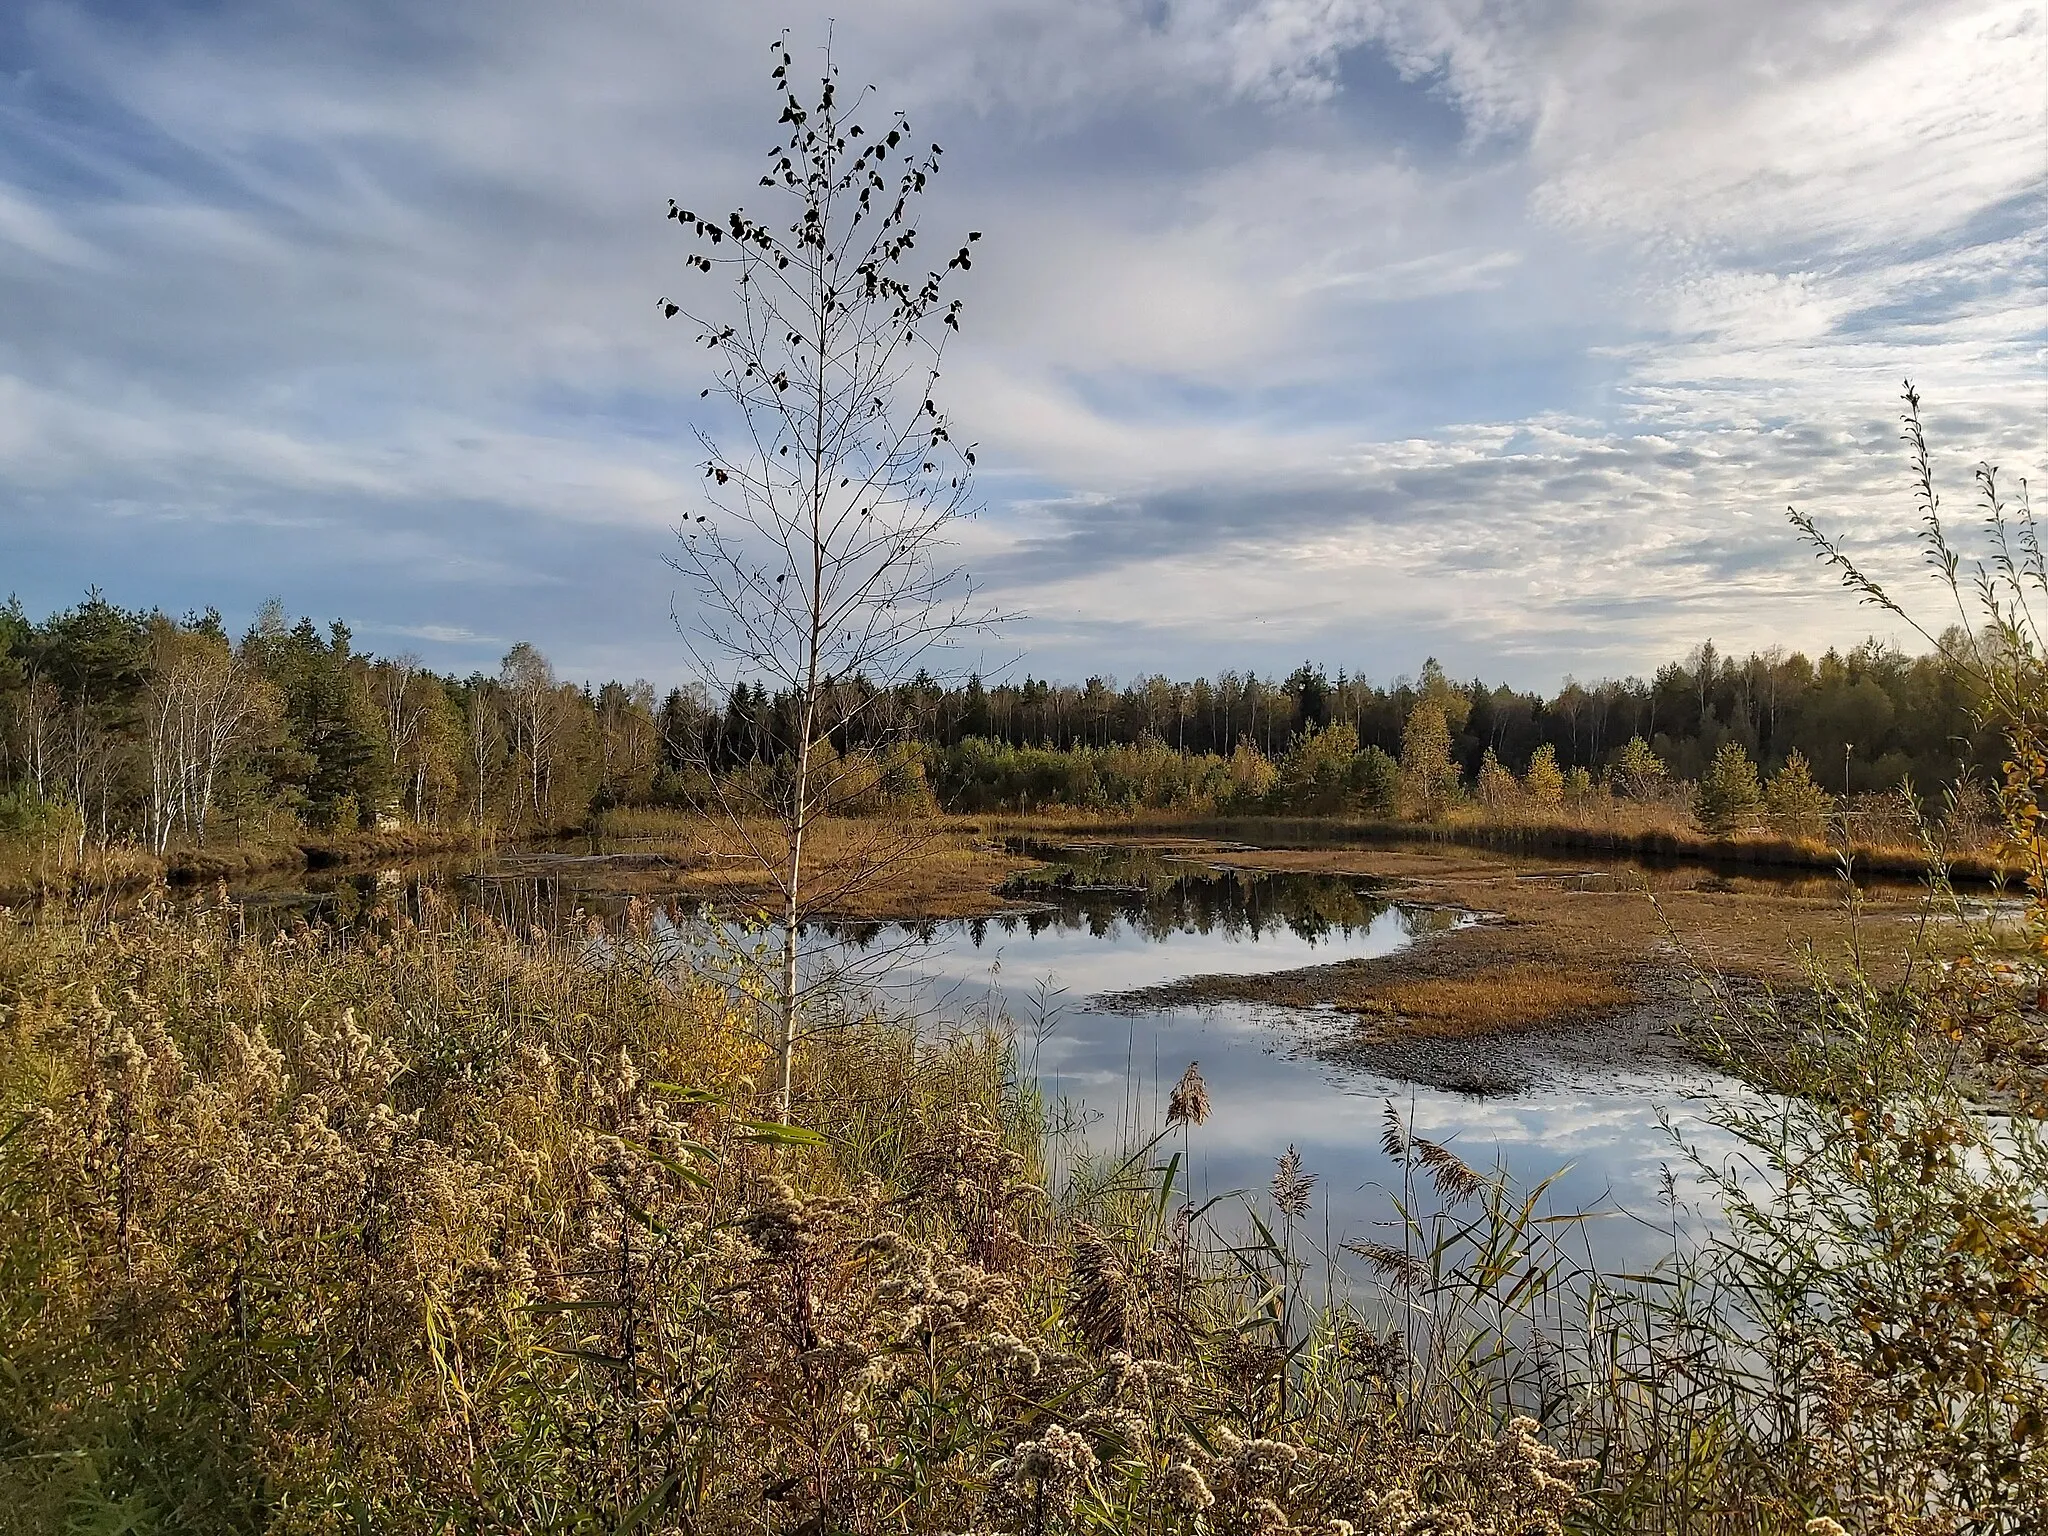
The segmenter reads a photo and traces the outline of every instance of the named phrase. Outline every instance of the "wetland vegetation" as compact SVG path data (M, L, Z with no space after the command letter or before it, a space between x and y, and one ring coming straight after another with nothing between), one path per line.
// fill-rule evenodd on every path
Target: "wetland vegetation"
M2035 637L2008 624L1988 652L1935 651L2007 744L1997 783L1845 803L1790 756L1768 777L1725 739L1693 786L1636 735L1594 773L1543 743L1516 772L1491 751L1463 773L1443 698L1411 702L1398 755L1305 719L1276 758L1238 739L1220 792L945 814L950 743L815 740L821 799L801 816L816 899L773 945L775 751L668 762L645 691L560 686L529 650L498 679L455 685L268 618L237 647L213 625L119 615L96 600L8 643L40 666L85 636L70 698L16 665L9 839L32 902L0 913L0 1530L1364 1531L2018 1534L2048 1520L2048 1172L2042 970L2048 911ZM156 877L263 826L295 864L174 899ZM1565 862L1538 850L1570 828L1721 860ZM1200 760L1156 741L1027 749L1094 773ZM712 775L724 816L664 805L662 773ZM387 851L378 871L297 872L372 837ZM2025 896L1959 894L1948 871L1972 858ZM474 750L436 768L401 745L400 726ZM1859 879L1913 849L1920 884ZM924 957L894 991L866 958ZM442 838L463 849L410 868L389 859ZM1840 871L1782 869L1786 845ZM583 817L596 837L533 839Z
M905 266L936 149L848 127L831 77L800 99L784 39L774 77L788 133L762 185L796 199L796 224L669 215L742 293L737 320L692 315L743 433L731 458L708 437L707 501L676 564L713 599L692 643L742 674L721 690L570 684L524 643L491 675L445 678L268 607L249 630L87 601L41 621L0 613L0 940L0 1532L914 1532L1401 1536L2016 1536L2048 1528L2048 836L2044 648L2027 606L2048 596L2034 523L1979 476L1996 559L1977 587L1982 627L1822 656L1693 654L1656 675L1535 696L1424 672L1386 688L1305 665L1285 679L940 685L921 660L978 616L928 561L973 465L930 396L974 234L929 278ZM1931 554L1961 612L1968 600L1941 527L1911 393L1906 418ZM1801 526L1854 592L1904 617L1810 522ZM1718 861L1558 863L1556 847ZM1964 897L1954 876L2007 876L2023 896ZM303 868L368 855L389 867L318 877ZM1858 869L1918 873L1906 890L1859 884Z

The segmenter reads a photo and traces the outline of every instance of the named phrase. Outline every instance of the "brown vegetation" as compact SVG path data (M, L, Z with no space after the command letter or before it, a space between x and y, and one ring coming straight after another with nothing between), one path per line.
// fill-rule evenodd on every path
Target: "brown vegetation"
M1729 877L1698 865L1667 870L1615 864L1596 868L1413 843L1398 847L1258 848L1181 839L1165 845L1215 864L1248 869L1348 875L1375 882L1385 895L1461 913L1464 920L1389 956L1261 975L1193 977L1134 994L1124 1001L1144 1007L1242 1001L1296 1008L1329 1007L1356 1015L1359 1041L1493 1036L1599 1022L1649 1004L1681 1048L1690 969L1703 966L1729 986L1805 990L1807 950L1846 962L1853 946L1873 980L1895 982L1916 942L1961 945L1961 933L1946 927L1923 931L1926 892L1904 884L1865 890L1853 923L1838 878Z
M991 915L1013 905L998 890L1010 876L1036 862L1007 851L976 819L934 818L921 834L907 838L899 829L881 834L868 819L836 817L816 820L805 836L816 891L830 896L819 905L822 916L910 921ZM588 862L583 877L595 889L706 903L730 912L759 910L773 903L772 870L749 849L750 826L689 814L641 812L606 824L634 828L632 836L608 836L601 846L621 856L608 862ZM572 866L560 870L572 883L579 878ZM773 840L773 829L762 828L759 835Z
M752 1120L765 1059L723 997L665 969L643 926L523 937L439 910L377 913L352 937L299 926L264 942L243 938L230 910L181 911L154 900L117 926L0 924L0 1095L12 1129L0 1148L0 1531L270 1532L571 1530L941 1532L1455 1529L1479 1536L1556 1532L1594 1466L1555 1453L1533 1420L1491 1411L1485 1373L1419 1373L1352 1322L1313 1327L1297 1313L1289 1250L1227 1259L1166 1214L1149 1165L1071 1194L1043 1188L1035 1103L999 1034L916 1031L877 1021L812 1042L793 1109L827 1136Z
M1448 976L1396 981L1380 989L1361 1011L1382 1011L1399 1020L1403 1029L1413 1034L1461 1036L1500 1027L1507 1018L1520 1027L1535 1028L1563 1021L1606 1016L1636 1000L1636 991L1619 983L1612 973L1568 965L1520 962L1495 968L1477 976Z

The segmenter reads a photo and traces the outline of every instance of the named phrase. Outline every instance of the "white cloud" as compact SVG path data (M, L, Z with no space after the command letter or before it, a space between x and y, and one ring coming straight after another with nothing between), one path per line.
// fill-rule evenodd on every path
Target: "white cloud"
M14 246L20 252L40 260L67 267L91 270L105 266L102 256L91 245L66 228L56 215L32 202L19 191L0 182L0 243Z
M1124 671L1230 644L1339 659L1410 635L1418 652L1455 635L1551 671L1633 667L1710 627L1723 640L1840 636L1864 623L1806 571L1779 523L1794 498L1866 537L1904 527L1889 418L1899 377L1924 385L1947 459L2042 464L2047 184L2039 96L2048 40L2037 6L1978 0L1929 11L1897 1L1601 0L1542 7L1491 0L1000 0L978 7L900 0L840 22L841 63L949 144L933 222L984 228L946 397L984 453L990 514L963 546L1046 637L1118 634ZM0 471L5 491L75 517L289 520L322 542L335 611L387 597L394 523L432 532L401 546L438 582L562 594L532 625L610 622L601 591L579 597L555 552L576 539L648 567L696 482L691 425L701 361L652 301L683 280L663 199L754 200L753 160L772 138L762 34L750 9L630 1L576 8L514 1L445 7L427 28L352 7L151 12L129 23L48 6L31 18L38 73L0 86L0 258L20 299L0 348ZM105 107L104 123L38 111L40 78ZM437 612L422 641L506 627ZM558 529L555 542L499 548L511 524ZM1391 88L1359 62L1378 48L1412 83ZM672 642L656 624L639 670L658 674ZM821 2L791 15L799 40L823 33Z

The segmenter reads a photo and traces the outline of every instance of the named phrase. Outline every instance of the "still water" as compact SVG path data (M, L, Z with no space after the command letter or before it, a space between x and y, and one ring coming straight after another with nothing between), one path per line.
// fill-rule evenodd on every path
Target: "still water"
M1022 1059L1073 1128L1066 1156L1121 1151L1160 1130L1170 1088L1189 1062L1198 1062L1211 1096L1212 1117L1184 1139L1176 1131L1159 1155L1186 1148L1195 1200L1242 1190L1262 1213L1276 1158L1291 1145L1317 1179L1308 1233L1320 1245L1388 1236L1402 1172L1380 1149L1388 1105L1417 1133L1445 1143L1478 1170L1503 1169L1522 1189L1558 1174L1548 1204L1553 1210L1601 1212L1584 1230L1604 1264L1644 1262L1669 1249L1662 1174L1685 1161L1659 1111L1688 1136L1712 1139L1695 1119L1700 1096L1741 1092L1733 1082L1696 1068L1555 1065L1538 1086L1502 1096L1446 1092L1344 1064L1328 1054L1348 1030L1344 1014L1236 1003L1156 1008L1131 992L1193 976L1272 972L1389 954L1463 919L1460 914L1393 903L1362 879L1221 870L1157 856L1037 849L1055 861L1055 876L1018 892L1048 900L1049 913L942 928L922 958L924 1002L989 1000L1019 1021ZM1048 1013L1044 994L1056 986L1062 994Z
M1199 1063L1213 1106L1208 1123L1162 1142L1158 1158L1186 1149L1189 1193L1198 1203L1219 1196L1219 1224L1248 1204L1265 1214L1275 1160L1291 1146L1316 1180L1304 1237L1333 1253L1346 1240L1389 1239L1401 1171L1380 1149L1388 1105L1417 1133L1445 1143L1480 1171L1502 1170L1522 1189L1556 1175L1547 1203L1551 1210L1597 1212L1583 1236L1604 1266L1643 1263L1670 1249L1663 1172L1683 1172L1684 1158L1660 1114L1689 1136L1711 1138L1696 1118L1701 1097L1739 1094L1735 1083L1695 1067L1557 1062L1522 1092L1481 1095L1425 1087L1333 1058L1348 1021L1337 1012L1234 1003L1166 1007L1129 994L1187 977L1268 973L1390 954L1466 918L1456 913L1394 902L1365 878L1230 870L1154 852L1042 846L1030 850L1047 864L1007 890L1017 910L998 917L920 924L842 923L815 936L848 957L888 957L888 975L877 984L894 1004L940 1020L1004 1015L1017 1027L1022 1068L1034 1076L1060 1128L1056 1171L1064 1177L1086 1158L1118 1155L1162 1130L1169 1089L1189 1063ZM602 862L577 864L569 890L560 872L517 861L430 877L471 902L520 921L625 904L604 889ZM334 882L324 900L344 902L369 891L360 880Z

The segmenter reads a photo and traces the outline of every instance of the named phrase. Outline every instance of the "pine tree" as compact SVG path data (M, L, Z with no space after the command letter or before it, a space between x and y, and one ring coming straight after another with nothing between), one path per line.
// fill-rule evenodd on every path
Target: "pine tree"
M1392 816L1397 812L1401 777L1399 765L1393 757L1376 744L1365 748L1352 762L1352 794L1359 809L1370 816Z
M1763 793L1754 764L1740 744L1730 740L1722 746L1700 780L1697 807L1698 818L1708 830L1719 833L1736 830L1754 819L1763 806Z
M1632 736L1610 770L1610 781L1618 794L1628 798L1643 799L1655 794L1663 785L1667 772L1666 765L1640 736Z
M1822 835L1834 807L1833 797L1814 781L1806 758L1795 749L1764 790L1765 809L1782 830L1797 836L1817 837Z

